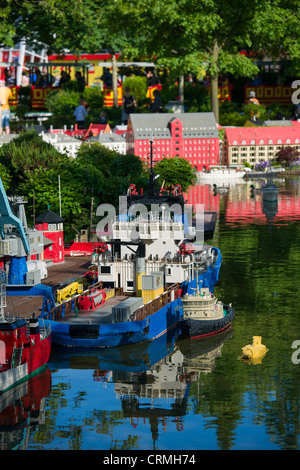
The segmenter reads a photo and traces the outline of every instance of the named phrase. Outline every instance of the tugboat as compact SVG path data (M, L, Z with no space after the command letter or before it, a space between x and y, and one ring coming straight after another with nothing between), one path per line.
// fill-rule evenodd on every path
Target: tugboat
M32 317L28 322L24 319L11 317L4 314L4 307L6 307L6 294L5 290L6 282L6 276L4 271L0 271L0 394L8 390L23 381L41 372L47 364L51 350L51 331L47 322Z
M278 186L271 182L268 182L262 189L262 193L263 201L266 201L273 202L277 201L278 195Z
M207 287L199 289L198 283L196 293L184 295L182 299L183 309L183 318L178 322L178 326L181 330L181 335L189 337L192 339L210 336L220 333L230 327L234 314L234 310L231 305L225 305L214 296Z
M160 188L159 193L155 187L155 176L152 166L152 151L148 194L138 193L132 186L123 201L118 216L112 220L105 244L107 248L91 257L95 270L98 274L97 284L101 284L100 290L85 300L82 293L78 312L74 314L62 305L55 306L47 315L51 325L53 343L66 347L93 348L102 348L120 346L153 340L173 328L182 317L182 297L200 282L212 292L218 279L222 258L220 250L214 246L194 243L197 238L197 227L190 226L192 211L189 212L179 187L167 193ZM99 236L103 235L99 229Z

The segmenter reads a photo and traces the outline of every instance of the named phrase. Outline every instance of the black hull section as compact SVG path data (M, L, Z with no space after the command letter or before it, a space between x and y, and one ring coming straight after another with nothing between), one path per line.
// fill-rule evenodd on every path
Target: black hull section
M178 322L178 326L180 329L182 335L188 337L193 338L197 338L209 336L214 335L220 333L230 327L232 321L234 317L234 309L228 306L224 306L224 308L227 312L226 316L220 319L216 320L201 320L187 319L183 319Z

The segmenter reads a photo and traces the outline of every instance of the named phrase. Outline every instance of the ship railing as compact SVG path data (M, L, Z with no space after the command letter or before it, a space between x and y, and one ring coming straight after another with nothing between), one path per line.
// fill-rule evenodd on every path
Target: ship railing
M64 317L69 316L79 311L79 303L80 297L84 296L88 296L92 290L97 289L102 289L102 281L98 282L93 284L87 289L81 293L73 296L67 300L53 307L43 318L46 319L50 319L54 321L57 321Z
M25 281L21 281L15 274L8 279L6 286L20 286L24 287L29 286L34 286L38 283L33 279L25 279Z
M129 223L141 223L139 222L148 223L154 222L165 223L173 223L173 222L182 224L182 216L183 215L179 214L175 217L173 217L168 209L164 210L163 209L156 211L149 211L147 215L140 214L136 216L132 214L130 214L122 220L119 215L114 217L114 223L124 224Z
M4 318L6 322L11 323L21 320L23 320L25 319L19 316L16 316L12 315L9 313L8 313L4 315Z
M175 283L168 288L165 292L158 297L136 310L130 317L130 321L137 321L144 320L148 316L152 315L175 299L180 297L180 283Z

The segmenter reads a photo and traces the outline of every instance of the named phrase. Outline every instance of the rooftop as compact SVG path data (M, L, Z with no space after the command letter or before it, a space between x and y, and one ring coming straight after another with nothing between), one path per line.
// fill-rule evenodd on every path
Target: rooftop
M195 137L199 138L214 137L218 137L218 130L214 115L214 114L210 112L208 113L165 113L143 114L130 114L129 126L130 128L130 121L134 133L135 139L158 138L171 138L170 123L176 119L180 120L182 124L183 138L190 138Z
M248 127L226 128L225 131L229 146L230 145L255 145L260 144L262 145L271 144L277 145L296 144L300 143L300 126L296 126L284 126L279 129L278 126L270 127Z
M39 215L35 220L36 223L59 223L63 222L63 218L58 215L54 212L52 210L48 209L48 210Z

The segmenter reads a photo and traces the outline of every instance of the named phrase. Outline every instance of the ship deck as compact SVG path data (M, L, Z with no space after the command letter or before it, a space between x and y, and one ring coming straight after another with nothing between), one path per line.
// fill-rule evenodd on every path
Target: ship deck
M91 264L91 256L80 256L76 257L66 257L64 263L57 264L53 264L48 267L48 277L40 282L43 284L52 287L53 292L60 288L65 284L69 284L78 278L82 277L85 272L88 271ZM37 317L39 315L42 307L43 300L43 296L14 296L6 294L6 303L7 305L6 312L14 316L17 316L23 318L29 318L34 312Z
M112 323L112 308L128 298L128 296L116 296L109 299L102 305L98 307L93 310L80 310L76 313L72 313L65 317L63 317L58 320L60 323L75 324L81 324L84 322L87 324L92 324L96 325Z

